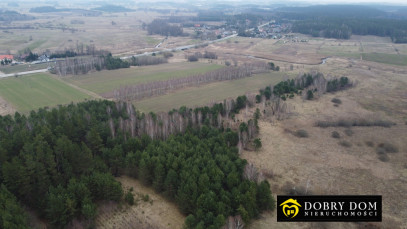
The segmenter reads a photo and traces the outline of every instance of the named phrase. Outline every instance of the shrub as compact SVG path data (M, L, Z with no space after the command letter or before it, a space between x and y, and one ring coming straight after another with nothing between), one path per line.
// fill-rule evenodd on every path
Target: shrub
M217 59L218 58L216 53L212 52L205 51L204 55L203 56L204 58L211 59Z
M171 52L165 52L164 51L163 56L168 59L169 58L174 56L175 55Z
M387 154L382 154L378 156L378 159L383 162L388 162L389 160L389 156L388 158Z
M354 133L351 129L347 129L343 132L348 136L352 136Z
M365 142L368 147L374 147L374 143L371 141L367 141Z
M382 148L386 151L384 152L391 153L396 153L398 152L398 148L390 143L382 143L377 146L380 148Z
M380 147L376 148L376 150L377 154L382 155L382 154L386 154L386 152L384 148Z
M333 121L318 121L315 126L322 127L342 127L361 126L365 126L365 127L369 126L373 126L390 127L397 124L389 121L379 120L369 121L364 119L354 120L349 120L339 119L341 120Z
M266 170L262 170L262 174L267 178L269 179L273 179L275 176L275 174L272 169L266 169L268 170L264 169Z
M312 100L314 97L312 90L308 90L307 93L307 100Z
M150 198L148 194L146 194L142 196L142 200L145 202L147 202L151 199Z
M342 103L340 99L336 98L334 98L330 101L336 104L341 104Z
M336 131L333 131L331 134L332 137L335 138L340 138L340 134Z
M262 147L261 139L259 138L255 138L253 144L254 142L255 149L256 151Z
M130 205L134 205L134 197L133 193L129 190L126 194L125 197L125 201Z
M189 62L194 62L198 61L198 57L195 55L191 55L187 57L187 58Z
M308 132L302 129L299 129L301 130L298 130L295 132L295 136L302 138L305 138L309 137L309 134L307 133Z
M348 148L352 146L352 144L350 142L346 141L340 141L339 144L344 147L347 147Z

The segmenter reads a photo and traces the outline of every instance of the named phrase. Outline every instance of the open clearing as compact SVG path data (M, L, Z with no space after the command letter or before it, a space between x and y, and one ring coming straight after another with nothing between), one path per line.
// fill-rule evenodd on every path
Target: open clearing
M405 76L407 68L396 67L364 61L334 58L329 60L326 64L318 69L326 75L348 76L357 83L356 87L333 94L326 94L313 101L304 101L297 97L287 102L292 109L291 115L288 119L280 121L265 119L259 122L260 132L259 136L262 140L263 146L258 152L244 151L242 157L253 163L261 170L274 175L268 177L273 194L278 195L288 194L289 190L308 190L308 194L336 195L383 195L383 223L288 223L276 223L276 212L263 214L259 220L252 221L250 229L280 228L369 228L375 226L379 228L407 228L407 210L405 206L407 195L407 143L406 139L407 127L405 122L407 117L407 96L406 92L407 80ZM332 121L340 119L351 120L361 118L372 120L389 120L398 124L390 128L378 127L353 127L349 128L339 127L320 128L315 126L315 121L328 120ZM388 143L398 148L398 153L387 153L389 161L385 162L378 159L377 146L381 143ZM309 138L298 138L289 132L304 129L309 133ZM330 101L334 98L339 98L343 103L337 107ZM332 131L337 131L340 135L340 139L331 137ZM350 147L345 147L339 144L342 140L349 143ZM368 142L372 142L374 146L369 146Z
M206 50L210 51L217 52L220 57L227 60L232 60L234 59L243 61L241 57L252 58L257 58L269 61L281 62L281 64L319 65L323 58L335 56L356 59L362 58L369 61L388 64L406 66L407 64L407 44L395 44L388 38L373 36L352 36L350 40L345 40L318 38L300 34L294 34L292 39L284 38L278 40L272 39L264 39L239 37L226 41L213 44L201 49L200 51Z
M134 228L142 228L177 229L182 228L185 218L178 210L177 206L175 204L168 201L160 195L155 193L153 189L146 187L137 180L127 176L123 176L116 179L122 184L124 190L128 190L129 188L133 188L135 196L135 204L132 206L125 205L118 208L114 205L106 203L99 207L99 213L96 219L96 224L97 228L104 228L108 229L119 228L127 229ZM145 195L149 195L149 201L144 201L139 198Z
M274 72L270 73L253 75L252 77L236 80L212 83L198 87L191 87L172 92L166 95L145 99L133 103L138 110L145 112L151 112L168 111L182 106L193 107L207 105L213 102L218 102L230 97L234 98L238 96L243 95L246 93L255 92L271 84L275 84L284 79L285 74L280 72Z
M224 67L219 65L196 62L192 63L188 62L182 62L183 63L160 64L162 65L151 66L133 67L124 69L96 72L90 74L68 77L64 78L66 81L83 88L100 94L110 92L123 86L126 86L148 82L166 80L174 78L186 77L191 75L203 73Z
M92 97L58 80L47 74L36 74L34 75L4 78L0 80L0 96L4 98L8 102L19 112L25 113L38 108L47 106L52 107L61 104L67 104L73 102L77 102L92 98Z

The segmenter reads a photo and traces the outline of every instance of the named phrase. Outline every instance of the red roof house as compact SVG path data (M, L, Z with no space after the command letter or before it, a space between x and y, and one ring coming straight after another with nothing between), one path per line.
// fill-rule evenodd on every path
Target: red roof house
M0 60L9 59L13 60L13 58L14 60L13 55L0 55Z

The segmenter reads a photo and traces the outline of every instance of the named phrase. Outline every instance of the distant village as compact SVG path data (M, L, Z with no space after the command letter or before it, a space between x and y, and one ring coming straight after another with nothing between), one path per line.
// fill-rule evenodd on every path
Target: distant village
M250 29L243 32L238 30L237 25L229 25L227 24L219 26L214 25L210 25L203 23L196 23L193 25L196 38L199 38L203 40L212 40L219 39L236 34L240 36L257 38L272 39L279 39L291 31L291 23L282 23L284 24L277 23L274 19L268 23L263 24L253 29ZM246 24L250 24L250 20L247 20Z
M36 64L45 63L51 61L48 55L46 54L40 55L42 56L35 55L34 59L26 59L30 57L30 54L24 54L19 56L7 55L0 55L0 62L1 66L9 65L13 66L14 65L22 64L26 62L30 63L31 64ZM33 55L35 54L30 53Z

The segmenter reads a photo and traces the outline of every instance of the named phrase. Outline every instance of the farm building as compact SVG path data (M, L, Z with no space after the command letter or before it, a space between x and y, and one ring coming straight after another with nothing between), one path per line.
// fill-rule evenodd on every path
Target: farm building
M5 60L5 59L9 60L13 60L13 58L14 60L13 55L0 55L0 60Z

